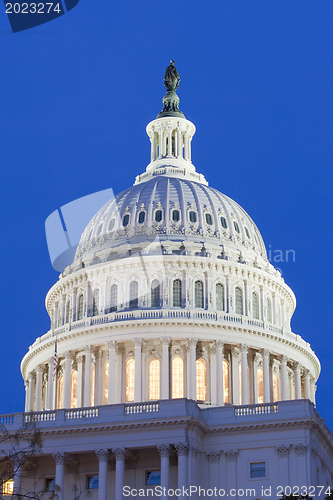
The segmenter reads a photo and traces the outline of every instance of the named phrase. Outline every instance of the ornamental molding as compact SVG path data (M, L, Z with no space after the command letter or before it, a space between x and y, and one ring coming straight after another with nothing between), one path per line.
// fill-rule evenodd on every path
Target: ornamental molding
M218 463L221 455L221 451L218 452L214 451L209 451L211 452L207 452L207 456L209 464L210 463Z
M66 454L67 453L58 452L53 454L53 457L55 461L56 465L64 465L67 457Z
M187 456L189 452L189 447L187 443L183 442L179 443L174 443L174 446L177 451L179 457L180 456Z
M112 451L116 459L116 461L125 461L126 453L126 449L124 448L113 448Z
M169 444L160 444L162 445L158 445L157 448L161 457L169 457L171 453L171 448Z
M97 449L99 450L95 450L95 454L97 455L98 459L101 463L101 461L107 462L110 456L110 453L108 449Z
M231 449L226 451L225 450L224 454L227 460L230 461L236 461L239 453L239 450L237 449Z
M308 445L305 445L300 443L293 446L293 448L296 454L301 455L306 454L308 450Z
M283 445L283 446L278 447L277 446L276 451L279 456L288 456L291 448L291 446L287 446Z

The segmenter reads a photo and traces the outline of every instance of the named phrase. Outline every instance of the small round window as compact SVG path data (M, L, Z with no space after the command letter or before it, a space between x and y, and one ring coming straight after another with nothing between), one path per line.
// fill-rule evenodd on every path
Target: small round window
M197 222L197 216L195 212L194 211L190 211L189 214L189 218L190 222L195 223Z
M234 222L234 227L237 233L240 233L240 231L238 223L235 221Z
M172 215L172 217L173 221L178 222L180 218L180 214L179 210L173 210Z
M227 223L225 217L221 216L220 220L221 222L221 224L223 228L227 228Z
M96 232L96 236L97 236L102 232L103 224L102 222L98 227Z
M129 214L126 214L123 218L123 227L126 227L129 223L129 218L130 218Z
M145 212L143 211L142 210L139 214L138 220L139 224L143 224L145 219Z
M245 232L247 237L250 238L250 235L247 227L245 227Z
M108 226L108 231L110 231L114 228L115 224L115 218L112 218L109 223Z
M207 213L206 212L205 217L207 225L212 225L213 223L211 214Z
M156 222L160 222L162 219L162 210L156 210L155 215L155 220Z

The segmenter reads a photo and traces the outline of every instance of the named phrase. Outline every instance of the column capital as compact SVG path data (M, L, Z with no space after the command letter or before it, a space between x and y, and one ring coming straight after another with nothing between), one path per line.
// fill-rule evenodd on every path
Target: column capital
M212 352L212 354L216 353L216 346L215 342L213 342L209 344L209 349L211 354Z
M95 450L95 454L97 455L98 459L100 462L104 461L104 462L108 461L109 456L110 454L108 449L97 449L99 450Z
M262 362L262 355L258 352L257 351L254 355L253 359L256 364L258 364Z
M286 355L282 355L281 360L282 363L287 363L289 359Z
M126 449L124 448L114 448L113 450L112 448L112 453L115 455L116 461L125 461Z
M64 352L63 355L66 360L68 359L73 360L73 352L69 350L68 350Z
M165 457L170 455L171 451L170 445L168 444L160 444L162 445L158 445L157 448L161 457Z
M301 363L297 361L296 360L293 364L295 370L301 370Z
M133 339L135 347L135 348L139 348L139 347L141 348L143 343L143 339L141 338L135 338Z
M66 453L58 452L53 454L53 457L56 463L56 465L63 465L65 463L66 459Z
M270 352L269 349L263 349L262 353L263 357L268 357L270 356Z
M76 361L78 364L82 364L83 362L83 354L81 353L76 356Z
M170 341L171 341L170 337L161 337L160 339L162 346L168 346L170 345Z
M51 364L53 368L54 358L54 356L51 357L47 359L47 363L50 367Z
M224 341L222 340L216 340L216 347L218 348L222 348L223 350L224 346Z
M288 456L290 451L290 446L286 446L282 445L284 446L276 447L276 451L279 456Z
M303 371L305 377L307 377L311 374L310 373L309 369L304 368Z
M89 345L84 348L84 352L86 355L91 354L93 349L91 345Z
M238 455L239 451L238 449L232 449L224 452L224 454L227 460L232 461L232 460L236 460Z
M180 456L187 456L189 451L189 447L188 444L184 442L185 443L175 443L174 445L177 451L179 457Z
M247 353L248 351L248 345L246 344L241 344L241 352L243 353Z
M112 349L116 350L117 346L117 341L113 340L111 340L107 342L107 345L109 350Z
M239 357L240 351L240 350L238 347L234 347L231 352L232 353L232 357Z
M40 365L37 365L35 369L36 373L42 373L44 368L44 365L42 364L38 364Z
M212 452L207 452L207 455L209 463L218 463L220 458L221 452L211 451Z
M306 454L308 450L308 446L300 443L293 446L295 453L299 455L304 454Z
M189 338L188 341L188 346L191 347L196 347L198 340L197 338Z

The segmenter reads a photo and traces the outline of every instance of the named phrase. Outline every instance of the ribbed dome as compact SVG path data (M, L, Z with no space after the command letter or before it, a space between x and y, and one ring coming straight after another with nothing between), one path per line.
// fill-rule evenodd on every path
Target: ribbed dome
M200 183L181 178L158 175L148 181L132 186L119 194L103 206L88 224L82 235L75 257L83 259L85 253L95 252L100 249L111 248L122 243L135 243L145 241L149 242L159 236L160 240L203 242L212 241L221 245L226 242L251 250L266 259L266 250L261 236L255 224L246 212L234 201L215 189Z

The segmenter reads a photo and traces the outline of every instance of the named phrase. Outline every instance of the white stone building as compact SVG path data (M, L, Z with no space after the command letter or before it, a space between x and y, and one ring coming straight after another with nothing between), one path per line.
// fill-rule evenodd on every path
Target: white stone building
M82 235L73 263L65 269L46 297L46 307L51 319L51 329L35 341L23 359L21 368L26 387L26 412L2 416L1 421L10 432L34 421L42 431L43 451L23 466L15 469L14 486L16 491L43 491L41 498L51 498L55 486L59 500L94 498L99 500L114 499L139 498L159 485L172 493L178 488L182 498L187 498L181 489L192 487L192 498L198 498L197 486L240 498L245 488L252 488L252 498L281 497L281 487L306 486L311 497L324 497L322 489L333 484L333 439L315 408L315 389L321 365L309 344L291 330L290 323L295 307L294 294L268 260L264 243L255 223L237 203L208 185L191 161L191 142L196 127L178 110L179 98L172 89L163 98L164 110L146 127L151 143L151 161L145 172L137 177L135 183L102 207L89 223ZM58 367L54 372L54 353L57 340ZM14 484L10 482L3 487L10 493Z

